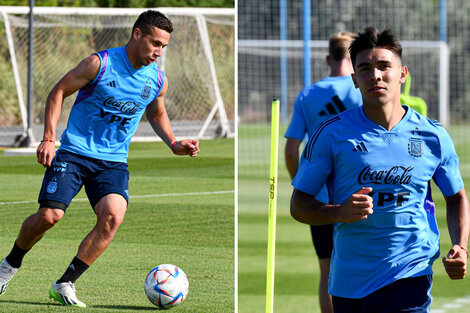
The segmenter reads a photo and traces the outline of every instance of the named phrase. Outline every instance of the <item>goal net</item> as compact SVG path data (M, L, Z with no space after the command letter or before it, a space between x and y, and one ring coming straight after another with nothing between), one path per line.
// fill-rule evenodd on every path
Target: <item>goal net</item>
M286 2L287 22L281 24L279 1L264 1L260 3L241 0L239 4L238 18L239 32L238 50L239 78L238 110L239 118L238 134L239 178L269 177L269 127L271 102L273 98L281 99L281 120L280 167L285 168L283 157L284 143L282 138L292 115L293 105L298 94L304 87L303 75L304 65L302 17L303 11L299 3ZM428 117L439 120L444 124L455 123L463 114L456 113L456 94L449 94L449 47L454 47L452 42L439 42L438 25L439 5L425 3L403 5L399 0L387 0L385 6L378 8L372 0L328 2L330 1L311 1L310 52L311 84L329 75L330 71L326 61L328 50L328 39L334 33L340 31L357 32L367 26L375 26L381 29L387 26L391 27L403 46L403 64L407 66L412 77L411 95L423 98L428 105ZM284 26L287 40L280 40L283 26ZM287 170L279 172L287 177ZM408 13L405 15L399 14L400 10Z
M239 82L240 99L245 101L239 104L240 123L239 130L239 171L241 175L267 175L269 168L265 163L269 160L269 133L270 109L272 97L280 99L285 96L289 102L283 104L287 106L286 115L280 118L284 122L281 128L281 137L282 137L290 120L295 100L298 94L303 87L302 75L303 65L303 43L299 41L292 41L285 43L278 41L261 41L239 41L239 75L248 79ZM440 106L443 90L439 87L442 85L439 64L441 58L447 59L447 47L442 45L438 42L411 42L403 41L403 63L407 65L412 78L412 88L414 96L419 96L425 99L428 106L428 117L442 120L446 118L447 109ZM329 68L325 59L328 52L328 41L312 41L310 50L311 56L312 82L318 81L329 74ZM289 67L288 78L287 95L281 95L281 72L280 67L282 55L281 46L288 45L285 56ZM260 75L265 75L269 71L270 80L263 79ZM284 148L283 143L279 147ZM252 156L257 153L257 157ZM281 162L281 167L285 163Z
M234 84L234 15L235 9L159 8L157 9L169 17L174 26L170 43L156 63L165 71L170 83L165 99L165 104L176 137L207 138L232 136L234 128L235 97ZM42 139L45 103L49 92L61 77L88 55L109 48L125 45L130 38L132 26L137 18L145 9L122 9L34 7L34 52L33 91L31 125L34 141ZM0 80L0 105L2 112L0 119L0 144L7 145L12 142L14 137L25 132L28 119L26 105L28 67L29 7L0 7L0 61L0 69L2 73ZM57 130L58 139L65 128L69 113L76 94L65 99ZM158 139L144 116L134 139L139 140L154 140Z

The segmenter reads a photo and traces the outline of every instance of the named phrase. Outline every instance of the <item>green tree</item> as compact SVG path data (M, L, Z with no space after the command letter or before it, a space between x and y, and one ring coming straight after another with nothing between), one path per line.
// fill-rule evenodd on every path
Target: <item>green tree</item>
M116 8L120 7L136 8L163 7L214 7L221 8L219 7L234 8L234 0L35 0L35 6L70 7L103 7ZM29 0L0 0L0 6L29 6Z

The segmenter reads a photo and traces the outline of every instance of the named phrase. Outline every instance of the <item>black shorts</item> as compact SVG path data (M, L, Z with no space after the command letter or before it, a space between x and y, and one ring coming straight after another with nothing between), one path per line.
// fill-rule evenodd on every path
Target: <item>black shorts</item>
M334 228L333 224L329 224L325 225L310 225L312 239L318 258L322 259L331 258L333 247L333 232Z
M402 312L425 313L430 312L430 307L432 300L431 292L432 280L432 274L423 276L400 279L374 292L363 298L355 299L332 296L332 300L335 313L393 313Z
M38 201L41 207L47 207L65 210L76 195L80 190L82 186L85 186L85 190L91 205L94 208L97 202L106 195L112 193L120 194L128 201L128 186L129 174L126 163L100 160L78 155L64 150L59 150L53 160L51 166L46 169Z

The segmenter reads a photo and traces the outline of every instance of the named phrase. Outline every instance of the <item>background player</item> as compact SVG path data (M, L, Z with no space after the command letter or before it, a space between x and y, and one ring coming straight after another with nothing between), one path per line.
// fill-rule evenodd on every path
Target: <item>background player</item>
M433 121L400 104L400 87L405 81L408 69L401 64L402 47L388 29L381 32L371 26L360 33L350 47L354 71L353 80L362 93L363 106L342 113L324 123L309 141L304 151L299 170L293 182L295 188L291 200L291 214L298 221L309 224L334 223L334 241L329 286L335 312L396 312L400 311L429 312L431 303L432 263L439 255L439 234L429 185L432 178L443 194L447 208L447 220L452 246L443 262L450 279L461 279L465 277L468 254L467 249L470 224L469 204L458 167L459 160L449 135L437 121ZM330 194L330 204L323 204L314 198L326 181Z
M122 221L128 205L128 181L127 158L130 141L144 112L157 135L172 149L174 154L196 156L199 151L197 140L176 141L164 104L164 96L168 87L168 80L155 62L161 55L163 48L168 45L173 27L171 21L158 11L149 10L141 14L134 25L130 40L125 46L102 51L89 56L63 77L52 90L47 100L45 125L43 139L37 150L38 162L47 167L39 199L40 209L24 221L13 248L0 265L0 294L4 292L8 283L21 265L23 257L43 236L45 232L61 220L71 200L84 184L87 195L97 217L96 225L80 244L77 254L61 278L54 283L50 290L50 297L65 305L85 307L84 303L77 299L75 292L75 282L109 245ZM79 90L69 118L67 128L62 135L60 149L55 153L56 128L64 98L72 94Z
M326 77L301 91L298 96L294 105L294 110L290 124L285 134L287 139L285 149L285 159L287 168L292 180L297 172L299 160L299 146L306 136L311 137L318 127L325 121L340 112L363 105L360 92L354 85L351 75L353 71L348 49L355 35L348 32L339 32L332 35L329 40L329 53L325 60L330 68L330 76ZM333 245L333 224L327 225L310 225L313 242L319 259L320 271L319 294L320 305L322 313L333 312L330 295L328 293L328 279L331 256ZM317 201L328 203L328 194L325 186L316 196Z

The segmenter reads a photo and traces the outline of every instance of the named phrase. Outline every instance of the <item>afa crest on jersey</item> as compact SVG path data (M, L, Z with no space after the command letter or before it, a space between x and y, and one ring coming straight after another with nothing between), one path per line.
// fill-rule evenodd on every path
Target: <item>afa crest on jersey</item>
M416 157L421 157L423 154L423 142L421 139L417 138L410 138L408 145L408 151L411 156Z
M147 100L149 99L152 88L151 86L152 84L150 80L148 79L147 78L146 84L142 90L141 93L141 98L145 100Z

